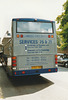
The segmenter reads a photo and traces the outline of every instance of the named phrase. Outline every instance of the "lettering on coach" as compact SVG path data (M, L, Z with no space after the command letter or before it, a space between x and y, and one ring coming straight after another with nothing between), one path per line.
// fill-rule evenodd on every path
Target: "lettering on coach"
M40 41L36 40L19 40L19 44L52 44L52 40L47 40L49 41L45 40L38 40Z

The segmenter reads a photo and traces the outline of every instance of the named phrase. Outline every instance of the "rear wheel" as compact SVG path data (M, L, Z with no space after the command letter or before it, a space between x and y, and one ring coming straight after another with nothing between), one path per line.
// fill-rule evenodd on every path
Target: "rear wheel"
M68 67L68 62L67 62L64 64L67 69Z

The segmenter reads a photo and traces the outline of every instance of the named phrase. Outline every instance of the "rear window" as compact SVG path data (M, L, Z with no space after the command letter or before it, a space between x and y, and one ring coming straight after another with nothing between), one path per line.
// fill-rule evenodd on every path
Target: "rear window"
M50 23L48 22L29 22L17 21L17 29L16 27L17 33L24 32L35 32L38 33L36 32L47 33L53 33L53 26L51 22Z

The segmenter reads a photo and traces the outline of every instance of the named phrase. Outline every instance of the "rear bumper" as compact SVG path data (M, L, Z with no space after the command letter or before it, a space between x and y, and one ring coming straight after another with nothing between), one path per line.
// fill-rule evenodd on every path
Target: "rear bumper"
M47 73L57 72L58 70L58 68L48 68L44 69L38 69L26 70L14 71L13 72L13 76L19 76L32 75L36 75L40 74Z

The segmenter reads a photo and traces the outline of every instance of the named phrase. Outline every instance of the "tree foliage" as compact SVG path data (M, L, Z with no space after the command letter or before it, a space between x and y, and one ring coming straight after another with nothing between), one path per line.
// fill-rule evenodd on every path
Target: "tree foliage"
M56 31L57 37L57 46L60 47L62 43L61 34L60 36L60 31Z
M60 40L60 36L58 34L57 36L57 46L61 46Z
M64 12L56 18L57 23L60 23L59 28L60 29L61 29L60 35L62 36L62 42L63 42L61 46L62 49L66 49L68 46L68 0L64 3L63 7L64 11Z

